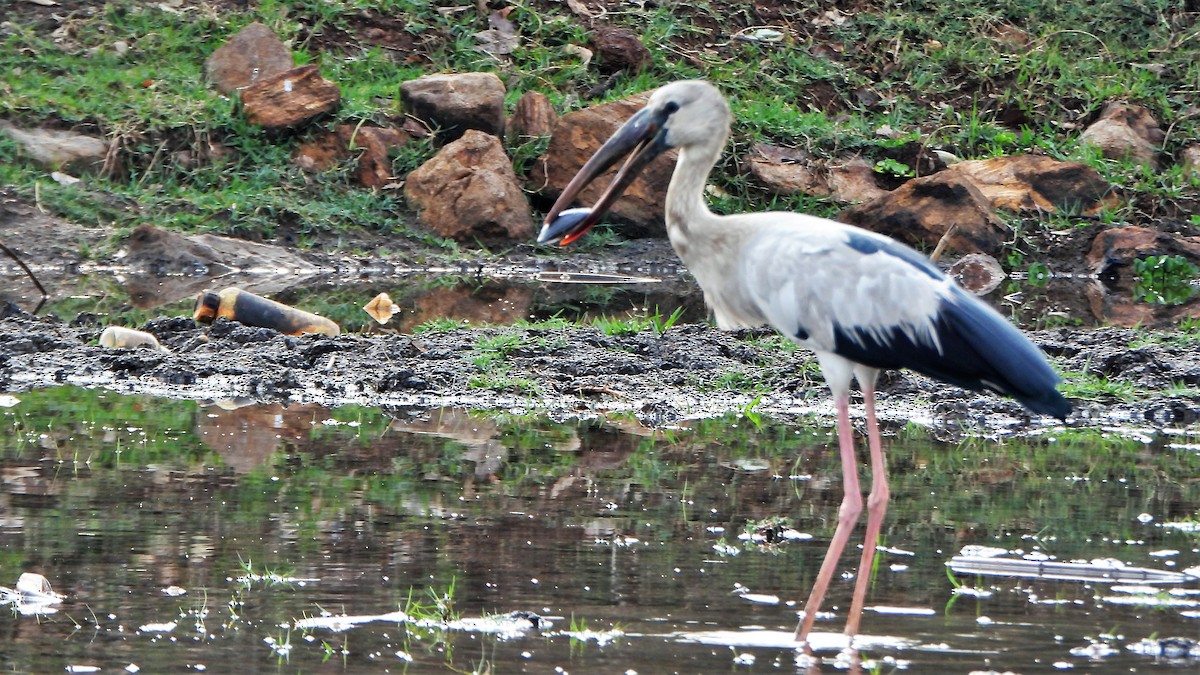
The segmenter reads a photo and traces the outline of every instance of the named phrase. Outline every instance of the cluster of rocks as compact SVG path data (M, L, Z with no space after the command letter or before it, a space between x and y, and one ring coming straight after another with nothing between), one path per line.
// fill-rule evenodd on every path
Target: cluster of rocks
M645 102L645 94L576 111L559 118L546 95L531 90L520 97L511 115L505 115L506 85L493 73L435 74L402 83L398 91L407 116L399 125L346 124L305 134L292 156L296 165L317 172L350 162L355 180L371 189L401 187L423 223L437 235L462 241L488 243L530 240L534 230L529 194L552 200L600 144ZM765 189L782 194L809 194L849 205L838 218L937 251L997 253L1011 235L997 212L1096 214L1116 203L1115 188L1087 165L1032 154L962 162L948 153L926 154L921 175L892 187L860 156L821 161L799 150L759 144L740 160L741 167ZM340 101L339 85L322 77L316 65L296 65L290 51L267 26L256 23L248 26L211 54L205 68L213 86L228 96L238 96L247 120L268 129L298 129L336 109ZM1125 103L1112 103L1079 137L1105 156L1157 167L1164 134L1148 110ZM638 178L610 211L631 236L663 236L663 201L675 156L668 152ZM1116 228L1097 238L1089 261L1096 272L1134 257L1171 250L1193 257L1194 243L1176 235L1135 228ZM112 153L106 143L55 132L29 132L6 128L38 160L61 169L82 157L103 158ZM417 137L432 138L440 147L435 156L406 176L393 176L389 154ZM518 144L548 138L548 149L524 177L516 174L503 139ZM1199 143L1181 154L1190 171L1200 173ZM584 203L595 200L608 181L601 178L579 197ZM622 41L606 33L597 45L620 53ZM69 140L81 149L62 151ZM632 55L627 66L645 65Z

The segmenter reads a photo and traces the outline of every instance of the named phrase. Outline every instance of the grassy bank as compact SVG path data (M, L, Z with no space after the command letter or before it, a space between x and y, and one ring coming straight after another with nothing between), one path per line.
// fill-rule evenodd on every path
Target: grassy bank
M1088 161L1125 192L1114 221L1191 220L1200 212L1195 181L1175 166L1174 158L1200 131L1194 104L1200 73L1197 16L1166 0L1099 3L1034 0L936 2L867 0L830 7L788 2L761 9L744 2L582 3L595 19L574 15L566 3L541 0L503 5L521 43L511 55L495 57L476 49L489 18L471 3L441 7L413 0L196 1L83 3L68 0L51 9L24 2L8 7L0 38L0 118L18 125L72 128L107 138L113 150L102 174L70 187L55 183L8 138L0 134L0 182L66 219L123 232L144 222L182 231L209 231L258 239L285 236L303 246L327 237L367 232L419 238L435 246L441 243L422 232L397 190L373 193L352 185L346 166L308 175L289 162L295 144L315 131L345 122L393 123L403 117L397 87L405 80L436 72L494 71L508 86L510 107L524 91L544 91L561 113L648 89L674 79L704 76L729 93L737 119L732 146L719 169L716 209L794 208L829 216L838 206L810 197L780 198L753 185L738 168L738 157L756 140L804 148L820 156L864 155L885 174L905 175L919 148L942 149L966 159L1029 152ZM246 123L236 103L205 84L204 59L252 20L265 23L290 45L298 63L314 63L342 89L339 111L313 126L288 134L268 133ZM1076 142L1081 130L1114 98L1148 106L1167 133L1163 169L1154 171L1099 158ZM570 45L588 45L590 23L628 28L650 48L653 63L641 72L607 73L599 59L586 64ZM414 143L393 159L394 175L403 176L436 151L430 143ZM529 165L545 143L509 138L507 147L520 168Z

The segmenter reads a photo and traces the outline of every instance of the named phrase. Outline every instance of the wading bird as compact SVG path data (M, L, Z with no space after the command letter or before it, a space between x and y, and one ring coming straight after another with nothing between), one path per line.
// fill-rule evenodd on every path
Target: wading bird
M855 378L863 394L872 479L864 546L845 632L852 637L857 634L877 540L889 495L885 465L875 413L875 387L878 370L906 368L966 389L984 389L1012 397L1032 411L1065 419L1072 405L1055 389L1059 380L1039 349L997 312L963 290L922 254L883 235L818 217L789 212L715 215L704 204L703 189L730 132L731 112L721 92L705 81L680 81L661 87L583 166L548 213L537 241L568 245L594 225L647 163L669 148L680 152L666 195L665 209L668 240L699 283L721 329L769 325L795 342L814 351L835 401L844 490L837 527L796 631L796 641L806 642L840 557L863 508L849 412L849 387ZM593 207L564 210L583 187L628 154L629 158Z

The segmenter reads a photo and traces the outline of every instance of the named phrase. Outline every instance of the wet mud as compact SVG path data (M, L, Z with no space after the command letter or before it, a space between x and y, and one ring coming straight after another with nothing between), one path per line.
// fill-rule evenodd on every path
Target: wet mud
M203 328L188 317L155 318L139 328L155 336L168 353L147 348L104 348L97 343L104 326L85 313L69 321L31 315L11 304L0 312L0 390L16 391L65 383L174 398L292 404L400 406L458 406L476 409L539 411L556 418L628 411L650 427L668 426L682 419L751 410L779 417L832 413L829 397L811 354L790 349L768 330L724 332L700 323L612 336L595 327L538 328L534 327L463 328L414 334L361 334L289 336L223 319ZM1200 362L1190 345L1172 342L1169 334L1123 328L1079 329L1061 328L1030 333L1061 371L1084 372L1110 389L1078 398L1072 424L1187 425L1200 417ZM896 425L914 421L953 435L1034 429L1057 421L1031 417L1017 403L988 394L963 391L909 372L887 372L881 383L881 414Z
M703 301L665 240L643 240L567 257L550 257L530 245L476 262L451 259L411 242L386 256L354 256L312 250L291 254L259 245L248 253L252 260L290 255L303 260L306 273L270 274L211 270L202 260L180 262L181 245L136 247L132 236L113 252L85 259L80 251L106 248L104 232L64 223L9 195L0 211L4 242L20 252L54 297L76 297L93 278L79 273L85 267L122 280L129 304L161 315L138 326L170 351L100 347L99 335L115 318L102 310L67 313L53 307L34 315L27 279L6 260L0 300L0 390L16 391L66 383L184 399L294 404L398 406L452 406L479 409L540 411L557 418L631 412L649 426L668 426L680 419L752 410L777 416L831 414L832 405L812 354L792 349L770 330L722 332L705 323ZM1186 425L1200 419L1200 363L1191 340L1174 331L1097 326L1129 313L1140 325L1175 325L1197 302L1175 307L1131 304L1128 293L1111 291L1097 279L1079 278L1029 293L1000 289L1019 322L1035 327L1057 318L1075 325L1028 332L1061 371L1091 384L1077 391L1075 424ZM407 271L419 266L445 275L483 279L464 295L442 284L402 301L406 310L393 327L378 328L362 313L359 325L342 324L343 335L294 337L221 319L203 327L173 306L201 290L238 284L261 293L306 287L315 278L332 279L361 305L379 290L367 290L381 279L403 294ZM912 421L943 430L946 436L1037 428L1055 420L1031 418L1019 404L993 395L962 391L908 372L887 372L881 380L881 417L899 425ZM611 273L657 277L634 294L643 312L684 310L673 328L610 333L589 325L542 328L520 322L557 315L563 306L588 312L588 284L560 283L579 273ZM473 324L517 324L411 333L420 323L454 315ZM1089 307L1088 316L1071 314L1070 307ZM524 285L502 286L505 279L522 278ZM165 250L174 251L164 269Z

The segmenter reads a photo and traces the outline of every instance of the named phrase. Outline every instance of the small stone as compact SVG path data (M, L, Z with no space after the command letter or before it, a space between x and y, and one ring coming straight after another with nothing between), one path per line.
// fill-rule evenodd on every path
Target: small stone
M1145 107L1119 102L1111 102L1105 106L1099 119L1085 130L1080 138L1080 143L1096 146L1104 157L1117 160L1128 160L1144 166L1154 167L1157 163L1161 144L1165 141L1165 134L1149 111Z
M949 270L949 274L956 279L963 288L976 295L983 296L995 290L1006 277L1003 269L997 260L992 256L981 253L972 253L964 256L954 263Z
M508 124L510 134L519 139L537 138L550 136L557 121L557 115L549 99L545 94L535 91L528 91L518 101Z
M345 124L339 126L333 131L318 135L313 139L298 146L293 155L292 161L297 166L309 171L327 171L339 162L357 156L357 169L355 175L359 183L365 187L378 189L397 181L391 173L390 151L403 146L410 138L409 134L399 129Z
M595 29L590 36L590 44L596 56L599 69L606 73L614 73L620 71L639 71L652 63L652 55L636 34L626 29L612 26L603 26Z

